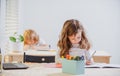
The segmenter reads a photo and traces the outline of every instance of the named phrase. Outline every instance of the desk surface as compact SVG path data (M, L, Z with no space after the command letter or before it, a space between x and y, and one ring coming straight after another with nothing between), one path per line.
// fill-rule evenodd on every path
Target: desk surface
M43 66L45 64L41 63L43 64L35 63L28 63L26 64L30 67L28 69L16 70L3 70L1 74L0 72L0 76L99 76L97 75L102 76L120 76L120 69L112 68L103 68L105 69L99 68L86 68L85 70L85 74L83 75L72 75L64 73L62 73L62 69L60 68L47 68Z

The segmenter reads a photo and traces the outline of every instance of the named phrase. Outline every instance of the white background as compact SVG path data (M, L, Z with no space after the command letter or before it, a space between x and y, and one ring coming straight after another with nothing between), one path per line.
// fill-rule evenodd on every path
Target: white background
M120 29L120 0L20 0L20 7L19 11L20 19L20 24L21 26L19 31L23 33L24 30L30 28L35 30L46 42L52 46L52 48L57 49L57 43L61 29L65 20L70 19L77 19L82 22L82 23L86 30L86 32L90 41L92 45L92 49L99 51L106 51L111 54L111 63L116 63L120 64L120 59L119 61L120 55L120 33L119 27ZM4 27L4 25L0 25L2 27ZM0 36L1 38L0 40L4 39ZM1 31L1 27L0 29Z

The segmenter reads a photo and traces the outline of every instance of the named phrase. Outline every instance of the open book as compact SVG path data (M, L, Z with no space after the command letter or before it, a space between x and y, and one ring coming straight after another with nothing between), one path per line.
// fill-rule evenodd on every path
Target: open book
M120 68L120 65L118 64L112 64L100 63L94 63L96 64L89 65L85 65L85 68ZM47 63L43 65L48 68L62 68L62 64L58 63L60 64L52 63Z
M96 63L91 65L86 65L85 68L120 68L120 65L118 64L112 64L100 63Z

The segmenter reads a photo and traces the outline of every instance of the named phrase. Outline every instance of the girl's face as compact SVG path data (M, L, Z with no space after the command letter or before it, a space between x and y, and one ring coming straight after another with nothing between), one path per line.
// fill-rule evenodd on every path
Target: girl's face
M34 40L27 40L27 44L29 45L33 45L35 43Z
M36 36L36 35L37 34L34 33L30 34L30 35L26 42L27 42L28 45L34 45L36 41L34 40Z
M76 35L74 35L68 36L69 39L72 44L78 44L81 40L81 32L80 29Z

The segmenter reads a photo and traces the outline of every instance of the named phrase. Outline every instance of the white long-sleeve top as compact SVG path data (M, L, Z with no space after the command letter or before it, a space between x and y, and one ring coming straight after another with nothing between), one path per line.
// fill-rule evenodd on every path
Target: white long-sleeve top
M85 60L90 60L91 56L90 58L90 54L88 50L82 49L79 48L79 44L73 44L73 46L69 51L70 56L84 56Z
M72 56L84 56L85 60L86 62L86 60L90 60L91 59L89 51L84 49L80 49L79 44L74 44L72 45L73 47L69 50L69 54ZM59 55L60 53L60 51L58 51L56 58L56 62L59 63L61 63L61 59Z

